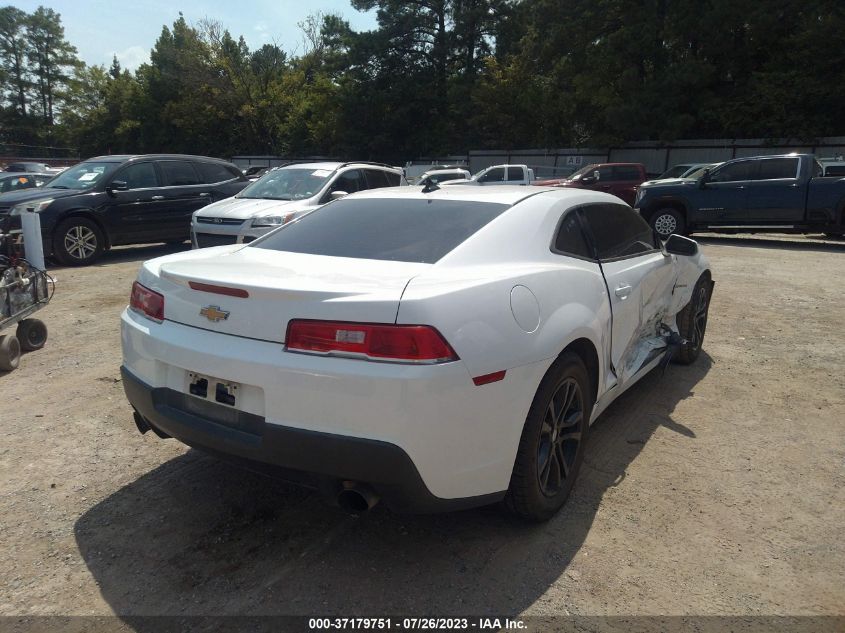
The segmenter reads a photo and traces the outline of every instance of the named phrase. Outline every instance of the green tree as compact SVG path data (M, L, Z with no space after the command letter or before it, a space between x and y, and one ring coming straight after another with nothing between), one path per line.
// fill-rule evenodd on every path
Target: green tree
M82 63L78 58L76 48L64 39L64 31L59 14L49 8L39 7L27 20L27 58L35 78L34 82L41 115L47 126L52 126L66 98L68 85L72 78L73 71L81 67Z
M9 91L2 96L10 100L22 118L27 114L28 95L31 85L26 66L26 56L27 44L26 35L27 15L17 7L8 6L0 8L0 68L3 74L3 87Z

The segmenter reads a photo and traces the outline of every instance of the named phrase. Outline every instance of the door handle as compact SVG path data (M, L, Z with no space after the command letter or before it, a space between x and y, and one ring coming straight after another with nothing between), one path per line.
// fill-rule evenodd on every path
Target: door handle
M619 298L623 300L628 297L631 292L632 288L631 286L626 284L627 285L622 285L618 286L615 290L615 295Z
M211 194L207 192L201 192L203 193L199 193L199 197L210 197Z
M160 201L165 199L165 196L159 195L155 195L151 197L152 202L153 201Z

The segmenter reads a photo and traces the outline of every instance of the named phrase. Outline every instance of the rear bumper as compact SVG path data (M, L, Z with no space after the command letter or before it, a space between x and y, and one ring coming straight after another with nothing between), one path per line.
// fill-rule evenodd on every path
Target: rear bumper
M223 405L202 401L171 389L151 387L121 366L124 389L129 401L145 422L159 431L193 447L222 456L273 467L270 473L296 482L311 484L327 492L340 490L342 480L369 484L393 511L418 513L450 511L489 504L503 499L504 492L465 498L445 499L436 497L426 486L409 455L399 447L388 442L268 424L263 417L231 409Z

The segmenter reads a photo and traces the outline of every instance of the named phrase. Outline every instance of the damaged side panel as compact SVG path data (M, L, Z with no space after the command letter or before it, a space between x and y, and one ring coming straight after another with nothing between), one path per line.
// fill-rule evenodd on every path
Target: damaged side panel
M699 257L681 257L655 252L640 257L602 264L613 312L612 350L611 354L613 365L616 369L619 384L624 386L644 367L656 358L667 351L670 345L677 345L682 342L676 324L676 316L690 300L694 286L701 270Z

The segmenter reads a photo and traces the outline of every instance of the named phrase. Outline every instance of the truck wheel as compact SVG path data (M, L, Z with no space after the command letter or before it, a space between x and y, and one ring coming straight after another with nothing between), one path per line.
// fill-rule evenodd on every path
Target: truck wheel
M34 351L40 349L45 345L48 334L47 328L43 321L36 319L23 319L18 325L16 335L23 351Z
M558 357L544 377L534 398L523 429L508 492L504 502L509 511L532 522L549 520L564 504L572 489L582 462L592 406L588 374L583 362L575 353L567 352Z
M63 221L57 226L54 236L54 253L59 262L68 266L79 266L91 264L103 253L105 240L102 232L96 223L86 217L73 217Z
M694 288L690 301L676 316L676 323L681 336L685 339L674 359L677 363L687 365L692 363L698 358L703 343L708 317L710 299L712 288L708 274L704 274L699 279Z
M653 213L650 219L650 225L658 234L662 239L666 239L672 234L685 234L685 221L683 216L678 210L668 207L659 209Z
M0 337L0 371L11 371L18 367L21 354L21 348L20 343L16 336L12 335L4 335Z

